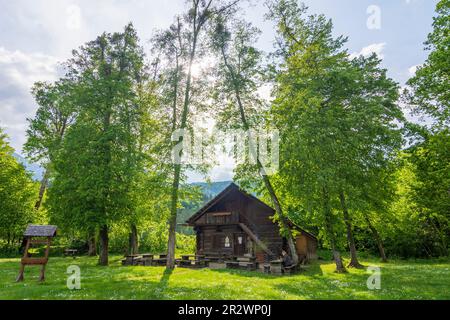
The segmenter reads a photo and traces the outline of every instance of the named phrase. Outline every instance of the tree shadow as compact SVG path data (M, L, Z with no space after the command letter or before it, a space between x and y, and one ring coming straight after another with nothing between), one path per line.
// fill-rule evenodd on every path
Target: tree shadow
M174 269L166 268L165 268L162 276L159 283L161 287L161 288L166 289L168 286L169 281L170 277L172 274Z
M210 269L211 271L221 273L225 273L233 275L237 275L251 278L272 279L282 277L293 277L301 275L310 276L322 276L323 272L321 268L319 263L313 262L313 263L302 266L301 269L291 274L284 274L280 275L268 274L258 270L250 271L239 269L232 269L228 268L224 269Z
M321 263L317 262L319 261L314 261L314 262L301 266L301 271L296 274L301 274L309 276L321 276L323 275L323 271L321 267Z

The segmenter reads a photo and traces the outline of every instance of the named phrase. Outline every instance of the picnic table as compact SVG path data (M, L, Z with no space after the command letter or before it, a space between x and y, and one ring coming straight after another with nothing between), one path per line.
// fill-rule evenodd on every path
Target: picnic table
M198 254L186 254L181 256L181 259L177 259L176 262L178 266L183 267L197 268L206 267L207 260L204 255Z
M200 259L205 258L205 255L199 254L184 254L186 255L181 255L182 259L183 260Z
M273 274L282 274L282 260L274 260L270 261L270 273Z
M167 260L167 254L154 254L153 257L152 262L152 266L161 266L166 264ZM159 258L156 258L157 257Z
M145 253L141 254L130 254L125 256L125 259L122 260L122 264L125 265L135 265L152 266L156 266L165 265L167 260L167 254L160 254Z
M75 259L76 257L75 256L78 252L78 250L76 249L65 249L64 252L64 256L71 256Z
M139 264L140 260L142 257L142 255L140 254L130 254L125 256L125 259L122 260L122 265L135 265Z
M229 255L224 253L220 254L216 253L209 253L205 252L203 255L205 260L209 262L221 262L229 258L231 257Z
M256 258L254 257L234 257L234 259L225 261L226 268L244 269L247 270L255 270L257 267Z

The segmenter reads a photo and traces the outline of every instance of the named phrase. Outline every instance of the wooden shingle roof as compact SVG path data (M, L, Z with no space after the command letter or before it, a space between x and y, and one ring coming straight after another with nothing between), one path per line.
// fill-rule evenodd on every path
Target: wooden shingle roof
M231 182L228 186L203 206L186 221L186 224L192 226L196 220L200 218L206 211L222 199L229 193L233 190L236 190L242 194L254 200L267 207L274 212L276 211L271 207L253 195L247 192L242 189L237 185L235 183ZM295 229L303 233L312 238L317 240L317 237L311 233L303 229L294 223L287 217L289 224L290 229Z
M51 225L28 225L26 231L25 229L24 236L27 237L54 237L56 236L57 226Z
M222 199L229 193L234 190L238 191L239 192L245 196L257 201L258 202L273 211L275 210L269 206L265 203L256 197L246 192L234 183L232 182L224 189L211 200L208 202L189 218L186 222L188 225L192 225L192 223L198 219L210 208L217 203Z

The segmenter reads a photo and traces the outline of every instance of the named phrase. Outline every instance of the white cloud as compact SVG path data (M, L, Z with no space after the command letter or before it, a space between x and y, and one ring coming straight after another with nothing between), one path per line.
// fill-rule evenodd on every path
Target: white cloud
M412 66L409 68L408 69L409 76L411 77L415 76L416 73L419 67L420 69L421 65L415 65L413 66Z
M10 51L0 46L0 125L10 137L12 146L20 152L22 145L25 141L25 132L27 125L26 118L33 116L37 107L30 93L31 86L37 81L55 81L58 75L58 59L54 57L38 53L32 53L28 54L18 50L14 51Z
M383 51L386 46L385 42L381 43L374 43L367 46L363 48L362 49L359 53L354 53L350 54L350 59L356 58L357 57L361 55L365 57L368 57L374 53L381 59L385 58L384 57Z

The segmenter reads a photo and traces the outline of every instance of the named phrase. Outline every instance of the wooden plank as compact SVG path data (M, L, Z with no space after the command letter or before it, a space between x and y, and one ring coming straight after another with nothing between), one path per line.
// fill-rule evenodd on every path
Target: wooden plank
M229 216L233 213L229 212L212 212L212 214L211 212L212 216Z
M48 260L48 258L22 258L21 261L22 264L25 265L42 265L47 264Z

